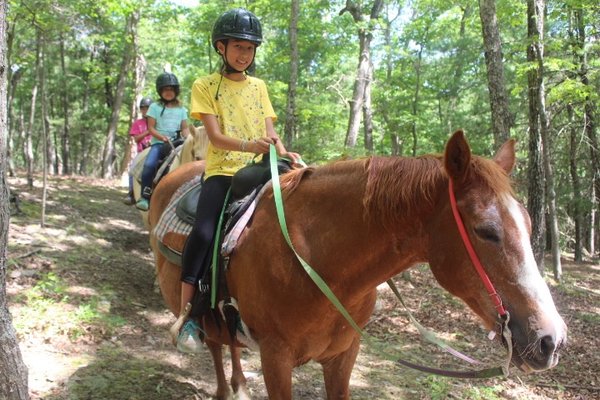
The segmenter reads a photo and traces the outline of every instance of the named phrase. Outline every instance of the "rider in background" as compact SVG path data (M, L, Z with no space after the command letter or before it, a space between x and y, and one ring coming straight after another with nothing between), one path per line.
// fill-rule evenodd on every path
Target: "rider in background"
M220 71L197 79L192 86L191 107L191 118L202 120L210 142L208 149L202 189L198 202L195 224L187 240L182 259L182 285L179 317L170 330L173 343L182 351L195 352L201 348L198 327L188 318L191 308L191 301L198 283L200 290L199 294L205 298L209 295L205 282L200 281L210 261L211 249L218 217L222 208L234 174L252 160L255 155L269 152L270 145L275 144L279 157L286 157L294 162L300 160L298 153L288 153L275 131L273 124L276 116L269 98L265 83L261 80L248 75L246 71L253 67L256 49L262 43L262 32L260 22L254 14L242 8L228 10L220 16L213 27L212 45L224 61Z
M147 112L153 101L150 97L143 97L139 104L139 109L142 117L133 123L128 134L135 140L137 150L136 154L139 154L150 145L151 135L148 129L147 118ZM128 205L133 205L135 202L133 190L133 177L130 172L129 177L129 189L128 194L123 201Z
M156 89L160 97L160 100L151 104L147 113L148 119L148 129L151 135L151 148L146 158L142 174L142 196L136 204L137 208L143 211L147 211L149 207L149 202L152 191L152 182L157 169L161 153L162 147L177 139L180 135L187 136L187 110L180 103L178 99L180 86L176 76L171 73L165 72L158 76L156 83Z

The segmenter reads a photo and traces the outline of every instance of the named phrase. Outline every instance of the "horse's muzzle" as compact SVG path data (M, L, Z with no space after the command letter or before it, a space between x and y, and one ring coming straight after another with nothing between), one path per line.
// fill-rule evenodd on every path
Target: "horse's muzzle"
M518 368L527 373L543 371L554 367L558 364L560 350L566 346L567 336L567 328L561 320L557 327L552 327L536 334L526 343L522 343L519 339L518 335L513 336L513 345L514 349L512 361Z

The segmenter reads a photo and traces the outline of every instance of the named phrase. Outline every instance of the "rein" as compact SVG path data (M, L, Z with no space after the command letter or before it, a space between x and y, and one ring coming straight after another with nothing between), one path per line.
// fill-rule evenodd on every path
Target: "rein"
M281 231L288 245L308 275L322 292L332 303L357 333L371 345L383 358L413 369L428 373L457 378L488 378L503 375L508 375L508 368L512 355L511 336L508 327L509 314L504 310L502 317L503 322L501 331L509 349L509 356L505 366L469 371L450 371L418 365L388 353L369 335L361 329L325 282L318 274L296 251L293 245L287 228L277 166L277 155L274 145L270 145L270 165L275 205ZM482 273L489 281L489 279L481 267L480 277ZM454 218L461 218L457 211ZM453 198L452 186L450 186L451 196ZM464 231L464 225L460 219L460 221ZM493 288L490 281L489 285ZM495 296L500 300L498 295Z

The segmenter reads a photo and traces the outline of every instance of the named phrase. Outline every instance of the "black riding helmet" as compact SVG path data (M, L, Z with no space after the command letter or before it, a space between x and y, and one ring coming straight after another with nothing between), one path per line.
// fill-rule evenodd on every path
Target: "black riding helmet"
M179 94L180 86L177 78L173 73L164 72L157 77L156 84L156 89L159 95L162 99L161 93L161 89L167 86L171 86L174 87L176 96L180 95Z
M142 98L139 104L139 108L148 107L153 103L153 100L149 97L146 97Z
M218 18L213 28L212 37L212 45L218 53L217 41L223 41L226 47L228 39L237 39L250 41L255 44L255 53L257 48L262 42L262 30L260 22L256 16L251 12L243 8L236 8L225 12ZM254 59L245 71L238 71L229 65L226 58L226 54L221 54L223 62L224 70L229 73L240 72L253 71L254 67Z
M224 40L232 38L244 40L248 40L258 46L262 43L262 30L260 22L256 16L251 12L243 8L235 8L227 11L220 16L215 23L212 33L212 43L214 48L218 51L216 44L218 40Z

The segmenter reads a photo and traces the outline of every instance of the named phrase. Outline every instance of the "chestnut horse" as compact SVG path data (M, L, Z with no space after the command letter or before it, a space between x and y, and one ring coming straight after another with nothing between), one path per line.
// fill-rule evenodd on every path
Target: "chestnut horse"
M329 286L359 326L365 325L373 311L378 285L416 264L429 263L434 276L444 289L463 300L489 330L498 330L499 318L496 308L466 251L454 219L448 192L452 180L458 209L474 248L510 317L508 326L512 332L513 363L526 372L546 370L557 365L559 350L566 341L567 329L554 304L548 288L538 270L530 245L530 219L524 207L515 199L508 176L515 164L514 140L505 143L493 160L473 155L461 130L448 140L443 156L424 156L415 158L381 157L337 162L329 165L290 172L280 178L288 228L295 249ZM272 190L267 190L230 260L226 276L230 293L237 301L241 317L259 348L264 379L270 399L291 399L292 369L313 359L322 365L328 399L349 399L349 380L359 349L359 335L321 292L306 273L283 237L277 219ZM180 269L157 256L158 276L165 300L173 312L178 309ZM220 351L215 351L216 343L228 343L209 325L207 342L212 352L219 379L219 396L226 395ZM182 167L157 187L155 195L167 198L192 174ZM234 385L243 384L238 367L234 365ZM151 205L151 215L160 215L162 202Z

